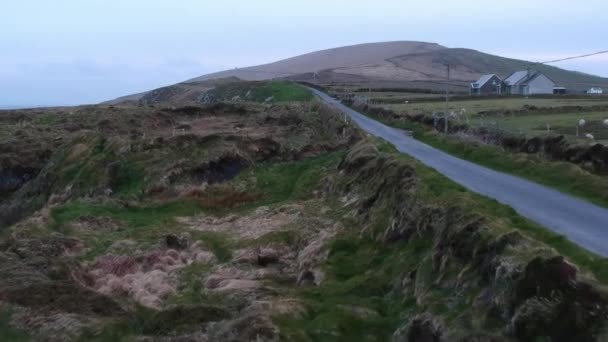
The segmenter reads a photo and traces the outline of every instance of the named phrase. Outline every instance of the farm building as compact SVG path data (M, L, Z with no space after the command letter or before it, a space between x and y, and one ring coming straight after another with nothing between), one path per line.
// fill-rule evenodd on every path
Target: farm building
M513 73L505 79L505 89L508 94L530 95L539 94L553 94L556 84L552 80L542 73L535 71L528 70L526 71L518 71Z
M475 82L471 83L470 93L473 95L500 95L502 92L502 81L496 74L490 74L481 76L479 80Z
M603 93L603 89L601 88L593 87L586 91L587 94L594 95L602 95Z

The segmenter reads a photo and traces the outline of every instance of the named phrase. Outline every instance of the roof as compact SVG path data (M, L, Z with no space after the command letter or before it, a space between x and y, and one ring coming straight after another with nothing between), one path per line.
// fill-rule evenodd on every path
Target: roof
M527 85L538 77L543 76L545 77L555 85L555 83L552 79L540 72L536 71L531 71L529 75L528 75L523 79L518 82L519 84L523 85Z
M486 75L482 75L479 80L473 83L471 83L471 86L474 88L480 88L484 85L490 80L497 75L493 74L488 74Z
M521 81L528 76L528 71L524 70L525 71L518 71L514 72L504 80L504 82L507 86L511 86Z

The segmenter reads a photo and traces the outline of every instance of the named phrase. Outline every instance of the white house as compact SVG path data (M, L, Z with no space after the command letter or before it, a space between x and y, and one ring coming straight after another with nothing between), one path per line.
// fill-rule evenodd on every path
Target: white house
M593 87L586 91L587 94L594 95L602 95L603 93L603 89L601 88Z
M518 71L513 73L504 80L505 85L505 89L508 94L530 95L539 94L553 94L556 84L547 76L537 71L526 70L524 71Z

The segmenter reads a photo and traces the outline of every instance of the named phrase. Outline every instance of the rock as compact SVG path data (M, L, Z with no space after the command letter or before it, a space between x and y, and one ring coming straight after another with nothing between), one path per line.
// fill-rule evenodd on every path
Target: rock
M179 250L183 250L188 248L189 242L187 238L186 237L178 236L173 234L169 234L164 237L164 242L167 248L172 249Z

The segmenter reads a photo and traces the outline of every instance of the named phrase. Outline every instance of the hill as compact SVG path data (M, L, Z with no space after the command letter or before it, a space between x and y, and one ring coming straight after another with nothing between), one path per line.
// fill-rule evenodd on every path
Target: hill
M243 80L263 80L311 72L317 72L339 68L348 67L354 68L375 63L381 63L394 56L435 51L445 49L443 46L433 43L405 41L395 42L371 43L329 49L310 53L267 64L245 68L225 71L202 76L189 81L200 81L218 78L237 77Z
M468 91L469 82L476 80L483 74L494 73L504 78L513 71L524 69L533 63L528 61L506 58L470 49L458 48L449 48L433 43L406 41L394 42L370 43L336 48L314 52L267 64L209 74L198 77L173 86L160 88L165 95L173 93L180 94L175 100L181 100L182 96L193 99L186 93L199 95L220 80L232 80L237 79L251 81L274 79L285 79L326 84L339 82L368 87L394 87L428 89L435 90L444 88L446 79L446 63L451 65L451 85L454 90ZM533 65L532 67L544 73L555 81L558 85L567 87L571 92L581 92L586 89L596 86L608 88L608 78L604 78L547 65ZM137 101L148 93L127 96L126 100ZM123 102L126 98L120 98L109 103Z

